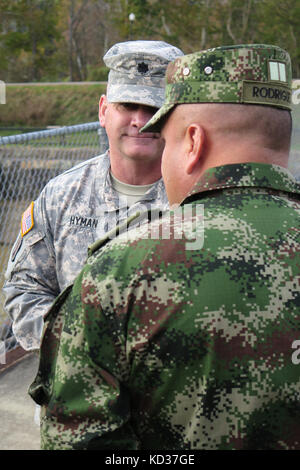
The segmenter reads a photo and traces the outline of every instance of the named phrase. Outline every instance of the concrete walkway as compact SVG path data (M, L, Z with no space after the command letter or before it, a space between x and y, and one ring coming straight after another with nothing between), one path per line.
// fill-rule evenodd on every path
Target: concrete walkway
M40 450L40 438L39 427L34 418L36 409L35 404L29 396L27 391L35 376L38 365L38 356L34 353L30 353L17 358L13 363L5 368L0 369L0 450Z

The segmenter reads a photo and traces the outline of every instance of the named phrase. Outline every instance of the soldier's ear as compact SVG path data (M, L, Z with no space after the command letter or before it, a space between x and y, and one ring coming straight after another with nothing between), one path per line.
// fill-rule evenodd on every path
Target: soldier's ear
M204 151L205 145L205 138L206 138L204 129L200 125L196 123L192 123L187 127L186 132L185 138L186 142L186 161L185 165L187 174L191 175L195 169L197 169L201 163L201 157Z
M101 126L104 127L105 127L105 116L107 108L107 99L105 95L103 95L100 97L99 106L99 121Z

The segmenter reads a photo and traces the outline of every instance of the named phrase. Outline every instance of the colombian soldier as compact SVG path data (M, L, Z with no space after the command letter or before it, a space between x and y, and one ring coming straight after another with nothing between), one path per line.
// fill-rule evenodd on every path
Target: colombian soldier
M158 220L125 233L108 242L101 241L91 249L91 256L72 287L63 293L49 313L42 346L39 372L29 391L35 401L42 405L42 448L47 449L203 449L300 449L300 380L299 370L300 318L299 314L300 186L287 169L291 130L290 102L291 66L288 53L278 47L265 45L238 45L211 49L178 58L168 66L165 104L141 131L161 132L165 142L162 160L162 173L172 211ZM255 91L271 88L277 92L270 96Z

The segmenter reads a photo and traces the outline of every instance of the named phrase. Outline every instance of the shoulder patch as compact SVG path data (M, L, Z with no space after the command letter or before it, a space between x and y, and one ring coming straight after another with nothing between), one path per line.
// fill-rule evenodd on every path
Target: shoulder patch
M34 206L34 202L31 202L30 206L26 209L22 216L21 223L21 233L22 237L26 234L33 228L34 224L33 210Z

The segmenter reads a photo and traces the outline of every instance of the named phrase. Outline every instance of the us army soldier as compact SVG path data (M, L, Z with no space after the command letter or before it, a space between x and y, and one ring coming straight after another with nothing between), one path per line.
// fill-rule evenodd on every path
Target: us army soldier
M115 226L117 222L125 219L133 213L157 208L162 210L168 206L160 168L163 143L159 133L149 133L143 137L138 131L162 104L164 99L164 80L166 67L169 61L183 54L181 50L162 41L130 41L114 45L104 56L104 62L110 69L106 96L101 97L99 107L100 124L105 127L109 142L109 150L104 154L91 159L67 171L49 182L36 200L32 202L22 217L22 230L12 250L6 275L4 290L6 297L5 309L13 320L13 332L22 347L27 350L38 348L43 326L43 318L56 296L75 278L86 259L88 246Z

